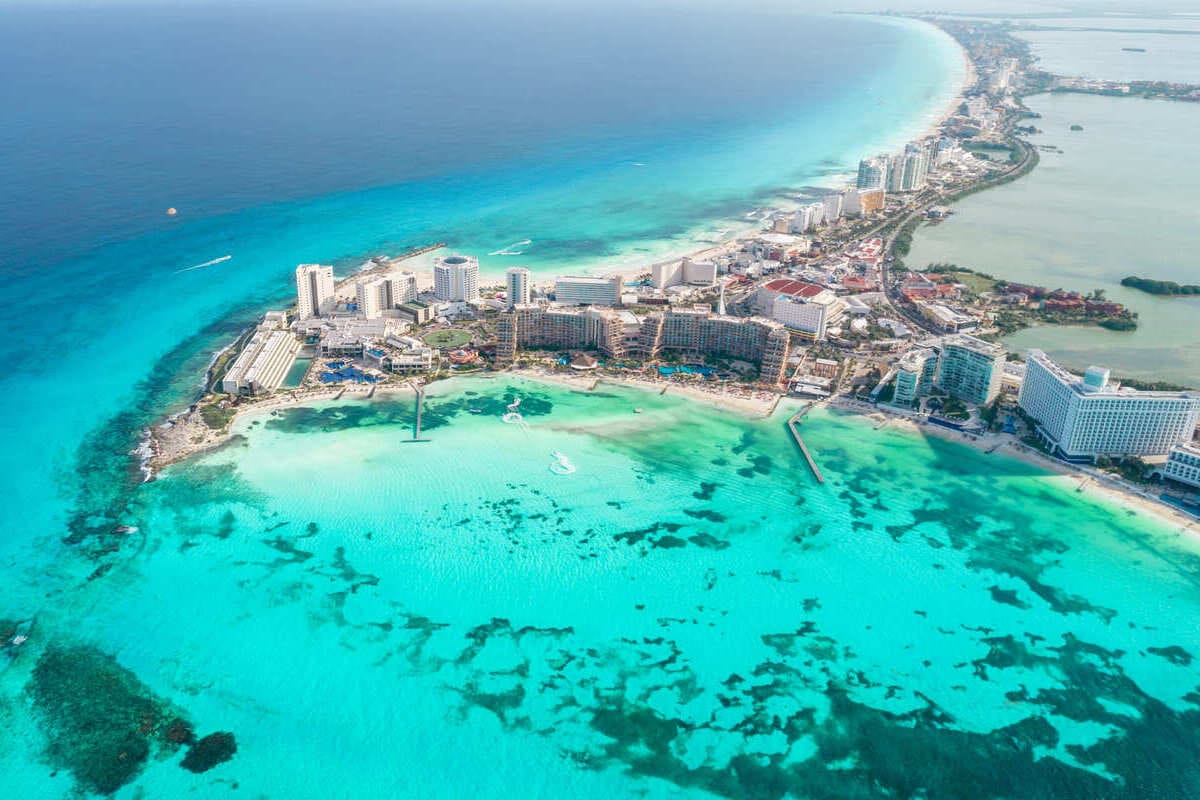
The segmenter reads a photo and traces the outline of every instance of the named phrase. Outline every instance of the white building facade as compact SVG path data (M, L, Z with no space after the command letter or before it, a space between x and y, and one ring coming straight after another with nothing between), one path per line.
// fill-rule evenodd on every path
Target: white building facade
M335 285L332 267L315 264L301 264L296 268L297 301L298 315L301 320L317 317L331 310L335 301Z
M1190 442L1175 446L1170 452L1162 472L1163 477L1196 488L1200 488L1200 445Z
M435 287L434 292L437 299L444 302L473 302L479 299L479 267L477 258L456 254L436 259L434 263L434 277Z
M1082 378L1067 371L1052 361L1041 350L1030 350L1026 362L1026 371L1018 402L1025 413L1036 422L1038 433L1059 453L1068 459L1093 459L1098 456L1159 456L1167 454L1177 445L1191 441L1200 417L1200 392L1182 392L1138 391L1124 388L1109 379L1109 370L1091 366Z
M587 305L620 306L621 281L619 277L604 278L585 276L563 276L555 280L555 302L566 305Z
M383 316L400 305L417 300L416 275L410 272L397 272L363 280L357 283L356 288L358 312L368 319L373 319Z
M531 303L531 275L530 270L524 267L511 267L506 272L506 286L507 306L510 310L516 305L522 305Z

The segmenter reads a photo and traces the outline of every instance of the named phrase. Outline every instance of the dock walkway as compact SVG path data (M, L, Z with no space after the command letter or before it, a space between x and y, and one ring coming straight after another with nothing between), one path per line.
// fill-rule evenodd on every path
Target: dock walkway
M788 419L787 425L796 443L818 483L823 484L824 480L823 476L819 468L803 440L799 432L799 424L803 417L813 406L813 404L809 404Z

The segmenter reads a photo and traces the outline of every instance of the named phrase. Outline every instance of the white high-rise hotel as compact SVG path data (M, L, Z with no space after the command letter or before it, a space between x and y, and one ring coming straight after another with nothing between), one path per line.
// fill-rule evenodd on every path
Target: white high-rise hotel
M471 302L479 299L478 281L479 267L477 258L456 254L436 259L434 265L435 295L437 299L446 302L466 301Z
M332 267L315 264L302 264L296 268L297 302L299 319L307 319L320 316L331 309L335 296L335 287Z
M530 304L531 299L530 270L524 267L511 267L506 272L507 298L507 305L510 310L516 305Z
M400 305L417 300L416 275L411 272L394 272L360 281L357 285L357 299L359 312L367 319L375 319L385 315L389 311Z
M1091 366L1082 377L1072 374L1053 362L1041 350L1030 350L1026 362L1026 372L1019 397L1020 406L1037 424L1038 432L1057 452L1070 459L1094 458L1098 456L1154 456L1167 454L1175 445L1190 441L1200 419L1200 392L1140 391L1124 388L1109 379L1109 370Z

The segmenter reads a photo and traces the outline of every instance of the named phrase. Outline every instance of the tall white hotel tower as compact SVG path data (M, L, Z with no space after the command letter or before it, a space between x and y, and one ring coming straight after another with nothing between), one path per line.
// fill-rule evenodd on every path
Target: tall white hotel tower
M476 258L457 254L436 259L434 265L435 295L438 300L446 302L464 301L469 302L477 300L479 296L478 285L479 266Z
M302 264L297 267L296 274L298 315L301 320L316 317L329 310L333 303L335 293L333 271L332 267L315 264Z
M531 300L530 270L524 267L513 267L506 270L507 292L507 302L510 309L517 305L529 304Z

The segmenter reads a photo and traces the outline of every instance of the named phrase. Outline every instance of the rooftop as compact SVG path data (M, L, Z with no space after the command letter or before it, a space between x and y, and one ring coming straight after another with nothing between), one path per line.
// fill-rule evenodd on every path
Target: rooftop
M1077 394L1093 397L1146 398L1200 398L1200 392L1192 391L1144 391L1122 386L1117 382L1108 380L1097 386L1097 379L1102 375L1107 378L1107 370L1097 367L1090 367L1089 371L1092 382L1088 384L1087 377L1077 375L1068 371L1049 358L1043 350L1031 349L1028 353L1027 362L1036 363L1045 369L1060 382L1068 386Z
M991 357L1001 356L1005 352L1002 346L984 341L975 337L964 334L956 334L946 337L943 341L943 347L955 346Z
M812 298L826 290L825 288L814 284L788 279L776 279L765 284L764 288L771 291L796 297Z

